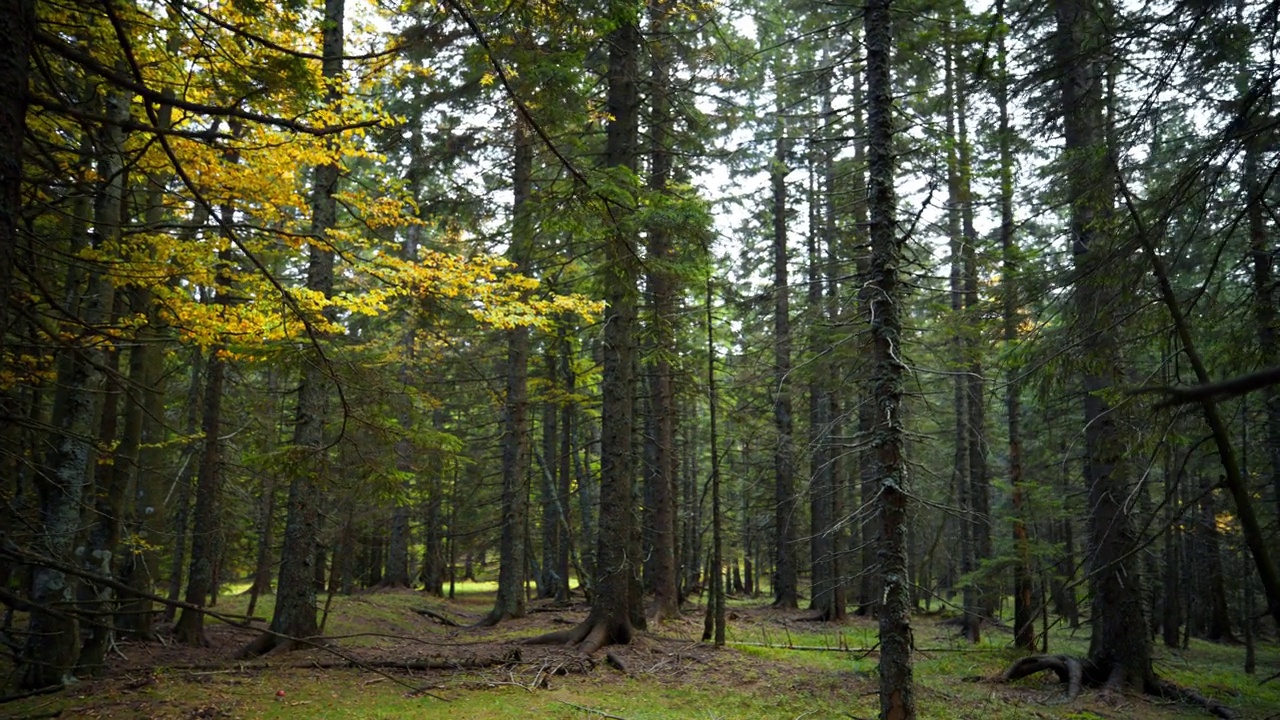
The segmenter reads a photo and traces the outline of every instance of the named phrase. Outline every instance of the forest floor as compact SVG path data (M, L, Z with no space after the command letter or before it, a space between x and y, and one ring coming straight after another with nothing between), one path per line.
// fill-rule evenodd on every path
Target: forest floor
M644 634L630 646L607 648L625 669L605 663L605 652L586 660L567 648L517 645L520 639L567 626L585 617L585 605L557 608L535 602L531 616L492 628L450 627L414 611L422 608L465 625L482 618L492 603L491 587L469 584L456 600L444 601L411 591L373 591L333 598L326 629L329 647L276 655L254 662L237 662L234 655L257 631L209 620L210 648L177 647L172 643L121 643L106 673L54 694L0 704L0 718L167 718L187 720L225 718L518 718L655 720L661 718L717 719L870 718L878 716L875 620L854 617L842 623L806 622L811 613L770 610L765 599L730 602L727 648L700 643L703 613L692 603L683 618ZM1062 689L1052 675L1004 685L972 678L998 675L1017 655L1009 650L1010 632L991 627L979 646L966 645L941 615L915 618L917 696L921 718L1000 720L1032 718L1091 719L1205 718L1204 710L1136 695L1104 695L1088 690L1073 703L1061 703ZM1244 647L1194 642L1183 652L1156 646L1156 670L1163 676L1221 701L1247 718L1280 718L1280 679L1259 683L1280 670L1280 645L1260 644L1256 676L1243 674ZM1082 628L1074 637L1067 628L1051 633L1051 652L1084 654L1088 631ZM227 613L244 613L248 598L226 594L215 609ZM263 597L255 614L270 616L272 598Z

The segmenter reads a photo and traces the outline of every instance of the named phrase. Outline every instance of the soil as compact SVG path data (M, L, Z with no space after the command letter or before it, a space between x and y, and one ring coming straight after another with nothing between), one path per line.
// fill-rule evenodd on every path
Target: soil
M521 644L521 640L575 625L588 614L586 605L531 604L529 616L490 627L472 626L486 614L481 600L446 603L410 590L378 590L342 599L341 611L330 618L330 636L316 647L241 662L234 658L265 626L260 620L246 627L207 623L208 647L186 647L173 642L119 642L105 672L45 700L0 705L0 716L78 718L218 718L245 715L244 694L262 692L262 677L299 677L344 688L399 685L399 693L454 699L471 692L515 685L530 691L589 683L592 697L609 698L609 688L640 681L650 688L718 690L734 689L761 697L800 696L875 703L875 619L851 618L835 623L811 623L810 613L759 606L731 608L729 622L739 640L737 647L719 648L701 642L702 614L696 607L621 646L609 646L589 658L570 647ZM943 697L955 717L984 717L983 707L1024 708L1011 717L1164 717L1156 703L1132 695L1084 695L1068 709L1047 711L1056 692L1053 674L1009 684L982 683L980 704L963 710L975 695L973 683L964 684L962 671L946 678L929 669L927 693ZM980 662L993 669L1006 663L1001 657L973 653L955 638L955 629L933 619L917 618L916 643L922 661L954 658L970 667ZM754 646L795 649L779 661L777 653L752 652ZM814 632L823 632L823 645L813 645ZM792 637L807 633L809 645ZM832 662L810 662L821 654ZM170 685L171 692L157 692L159 685ZM313 715L300 707L298 717Z

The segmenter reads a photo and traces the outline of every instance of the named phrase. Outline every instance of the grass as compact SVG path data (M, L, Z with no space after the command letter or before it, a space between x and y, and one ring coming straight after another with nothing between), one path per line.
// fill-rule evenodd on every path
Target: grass
M573 655L562 649L527 649L520 666L467 671L387 672L299 667L309 660L333 659L321 650L269 658L267 667L237 665L226 660L253 632L211 623L214 648L199 651L127 643L107 676L86 681L57 695L30 698L0 706L0 717L34 717L57 712L64 718L408 718L413 717L586 719L613 716L630 720L772 718L869 718L878 715L875 620L856 618L835 626L800 621L804 613L782 613L762 607L763 601L736 600L729 605L728 648L717 649L698 643L702 615L698 608L617 652L629 666L626 675L598 664L584 673L550 674ZM954 628L933 617L920 617L915 621L917 695L921 718L991 720L1117 718L1205 718L1204 711L1136 696L1107 697L1088 691L1071 705L1052 704L1060 691L1053 678L1032 678L1010 685L966 681L966 677L995 675L1017 656L1008 649L1009 634L993 628L976 648L960 641ZM342 637L341 650L370 658L480 655L510 646L511 640L563 627L583 617L581 609L544 612L491 629L446 628L412 612L424 606L465 623L485 615L492 602L492 583L459 584L454 600L440 600L410 591L372 592L333 598L325 634ZM1194 641L1186 652L1156 647L1156 669L1163 676L1225 702L1248 718L1265 718L1280 709L1280 680L1263 685L1242 672L1243 648ZM1087 630L1073 637L1065 629L1052 635L1053 652L1085 654ZM1259 677L1280 670L1280 647L1269 643L1258 648ZM244 613L248 598L231 585L217 607L228 614ZM269 617L274 598L263 595L254 614Z

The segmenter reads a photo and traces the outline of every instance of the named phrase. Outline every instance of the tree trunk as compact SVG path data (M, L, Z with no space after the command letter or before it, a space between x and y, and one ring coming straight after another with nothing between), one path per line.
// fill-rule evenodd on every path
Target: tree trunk
M0 101L0 327L7 331L10 327L9 312L16 304L12 285L15 275L15 251L19 246L17 231L22 206L21 191L22 164L26 130L28 67L36 25L35 0L4 0L0 5L0 23L8 50L0 54L0 87L7 88Z
M570 595L570 571L571 561L578 562L576 552L571 559L571 549L573 545L573 531L570 519L569 499L571 495L573 444L574 411L572 403L565 401L560 406L560 442L558 468L558 493L556 498L558 518L561 524L561 541L558 548L557 566L562 579L561 594L557 595L557 601L568 602ZM575 376L572 363L572 347L562 326L557 343L559 350L560 372L566 395L571 398L575 391ZM580 582L583 573L579 567Z
M183 450L181 466L172 489L174 500L173 521L171 527L173 546L170 562L167 597L171 602L178 600L182 590L188 537L190 528L190 512L192 483L199 465L197 458L202 442L190 441ZM203 387L202 380L204 373L203 353L198 349L192 355L183 434L189 438L193 438L203 417ZM177 606L170 604L165 607L165 621L174 621Z
M676 415L672 360L678 353L676 345L677 299L675 257L670 231L660 221L648 229L647 284L651 293L652 317L650 328L654 344L652 392L650 404L654 428L653 510L652 516L653 578L654 605L651 616L655 622L679 616L678 578L675 559L676 533L675 449ZM667 28L668 17L672 8L672 0L658 0L651 4L649 29L651 73L650 93L651 111L650 134L651 138L649 190L659 194L666 193L672 169L671 137L673 120L670 107L671 51L667 44L674 42Z
M525 536L528 512L529 429L527 380L529 347L529 331L526 326L507 330L506 393L503 410L502 473L502 526L497 597L493 608L483 624L496 624L506 619L523 617L526 613L525 573L526 555ZM532 132L523 116L517 112L515 130L513 184L513 217L512 238L508 253L520 273L527 269L532 231L527 203L532 189Z
M857 453L856 492L851 494L851 506L863 508L864 517L853 534L859 560L856 614L860 616L876 616L879 612L878 572L876 549L879 532L879 517L871 510L876 506L877 480L875 473L875 451L870 442L875 421L875 408L872 400L875 388L872 372L863 371L859 379L857 410L857 435L862 441L862 449ZM854 125L853 158L854 162L853 215L855 228L869 228L868 184L865 171L867 152L867 130L864 110L866 106L864 88L866 78L863 73L853 73L851 93ZM870 242L865 242L866 250L856 250L857 303L860 315L870 322L871 287ZM866 358L873 354L870 341L865 341L860 350Z
M1105 677L1108 687L1143 689L1154 681L1150 641L1143 612L1143 593L1137 552L1138 539L1127 502L1132 489L1132 478L1125 450L1123 425L1107 397L1122 381L1118 343L1112 331L1118 297L1113 277L1109 283L1103 268L1113 262L1106 232L1113 205L1111 175L1104 160L1103 75L1098 65L1107 36L1098 19L1105 13L1091 0L1058 0L1055 5L1057 24L1055 47L1063 112L1073 255L1078 272L1075 290L1076 319L1086 358L1083 372L1085 445L1083 474L1088 502L1089 576L1093 605L1088 663L1092 674Z
M276 490L274 476L269 475L263 479L261 494L261 503L256 523L258 541L254 567L252 584L248 590L250 600L246 614L252 616L259 596L273 594L272 575L272 547L274 543L274 525Z
M985 380L983 371L977 259L978 234L975 228L974 207L972 196L972 152L968 137L967 120L969 113L966 80L971 74L962 52L956 55L956 93L959 202L963 237L961 257L963 268L964 315L963 322L967 353L965 370L967 419L966 424L969 466L968 473L968 511L969 535L972 546L972 570L976 571L981 561L991 559L993 555L990 527L991 523L987 458ZM989 591L991 583L980 578L969 584L973 591L971 607L976 610L979 619L993 616L998 592ZM976 641L978 633L975 625L970 636Z
M706 300L708 356L708 402L710 421L709 427L710 433L713 531L712 568L712 584L707 610L708 624L704 626L703 641L714 639L715 646L724 646L726 639L725 593L723 575L719 570L723 562L723 533L720 503L721 479L719 466L720 460L718 449L719 443L717 431L717 402L713 310L712 280L708 278Z
M443 596L446 571L452 583L453 577L451 553L457 531L454 526L457 510L457 477L451 484L454 493L450 500L447 520L442 514L445 493L444 478L445 467L442 452L437 450L430 454L425 474L427 478L428 488L424 519L425 545L421 577L424 591L439 597ZM447 418L445 411L437 409L433 414L432 419L434 430L444 432ZM447 523L449 535L445 536L443 528Z
M135 310L147 319L137 332L135 345L131 350L131 377L136 363L139 377L130 379L135 389L130 396L141 416L140 443L132 473L133 502L129 517L129 531L142 542L124 557L120 572L121 580L140 592L138 596L126 599L116 620L117 627L137 639L152 638L152 600L141 595L153 592L159 573L161 552L169 543L165 542L165 496L167 475L163 464L169 455L167 445L169 435L164 411L165 347L170 343L170 330L165 326L150 287L137 287L132 290ZM157 232L168 216L164 203L166 185L172 178L171 171L148 176L144 215L147 232ZM157 126L162 132L171 128L173 106L163 101L156 110ZM166 51L177 53L184 33L173 28L166 39ZM160 91L166 100L176 95L171 87ZM150 254L154 259L158 255L153 247Z
M830 222L831 173L830 142L814 152L810 165L810 186L809 190L810 224L806 246L807 278L806 309L809 325L808 339L810 360L814 368L808 384L808 413L810 465L810 608L819 612L819 617L825 620L835 620L844 615L843 603L836 603L838 580L835 569L837 531L835 527L836 481L834 469L835 455L831 446L831 434L833 393L829 385L833 380L831 354L826 346L824 280L823 245L829 247L833 240ZM832 119L831 84L832 69L824 47L818 78L824 136L829 136Z
M584 427L583 414L576 414L574 423L576 434L583 437L582 452L574 454L575 473L578 483L579 507L581 519L581 532L582 564L588 576L579 578L580 585L589 596L593 588L597 572L596 567L595 548L598 535L597 524L600 486L598 477L592 472L590 458L593 447L599 452L599 425L588 417ZM593 347L593 359L598 348Z
M958 97L954 22L948 20L944 82L947 99L946 131L947 135L948 232L950 240L950 301L955 333L952 341L954 357L958 365L953 379L954 447L952 486L958 509L960 557L958 582L962 583L963 605L963 633L971 643L979 643L982 615L978 602L978 588L971 575L976 569L975 509L971 497L971 450L969 378L963 373L970 351L968 347L970 336L966 314L965 277L964 257L967 240L962 231L962 206L964 202L960 163L957 150L962 141L956 127L961 104Z
M414 429L416 419L412 408L413 382L415 372L416 338L418 327L416 310L410 309L403 315L403 327L399 343L400 351L398 378L403 394L395 399L397 420L401 434L394 444L396 468L402 479L399 490L406 495L411 495L415 477L415 447L409 435ZM410 520L410 504L400 497L392 510L387 572L379 583L384 587L402 588L412 586L409 570ZM421 122L420 117L409 123L410 129L409 148L411 165L408 171L409 192L417 203L423 202L421 172L418 166L428 161L423 157ZM421 225L413 224L407 229L400 255L404 261L411 264L418 261Z
M85 517L89 527L85 543L76 549L82 553L81 566L83 570L110 578L114 575L112 562L119 536L118 525L122 503L124 458L120 452L114 452L110 449L123 446L124 441L119 439L119 408L122 391L120 380L120 354L118 348L110 348L105 353L103 396L99 416L95 450L91 460L91 481L88 486L93 508ZM108 615L85 623L82 629L83 640L76 670L77 675L98 675L104 668L105 653L115 633ZM77 592L85 614L111 609L114 594L111 588L83 578ZM122 293L117 293L109 321L115 325L123 311Z
M81 559L82 568L114 579L114 558L120 535L120 517L124 505L125 471L136 458L141 416L133 413L125 436L116 447L120 393L119 371L120 357L115 347L107 347L97 354L105 369L105 391L99 403L99 441L106 452L105 458L97 450L92 452L87 477L97 481L92 483L93 513L87 516L91 525ZM128 96L116 94L106 98L106 112L111 121L99 130L99 189L93 210L96 245L109 247L120 240L124 219L124 190L128 173L124 158L124 131L118 124L128 117ZM105 614L87 624L77 670L81 674L99 674L114 632L111 616ZM85 582L79 591L88 611L113 611L114 590L105 585ZM108 319L113 320L124 310L124 294L105 290L104 310L108 310Z
M635 334L638 272L634 238L616 215L623 210L611 206L614 223L607 229L602 272L605 298L600 456L600 503L591 610L587 618L574 629L542 636L538 641L579 643L580 651L589 654L608 644L629 644L633 634L632 586L638 559L629 552L634 533L634 460L633 456L635 379ZM624 3L610 3L610 14L615 26L608 36L609 53L606 110L611 119L607 127L605 165L635 173L637 158L638 108L637 65L641 38L634 8Z
M798 605L798 586L795 544L796 501L794 487L794 463L792 443L793 425L791 390L791 346L787 238L787 191L786 184L788 145L780 98L775 129L777 133L774 156L770 171L772 192L773 240L773 330L774 358L772 390L775 438L774 457L774 550L776 566L774 576L774 607L795 609ZM779 77L775 82L778 92L783 86Z
M538 598L553 598L561 594L565 576L560 575L558 565L559 549L562 542L557 510L557 486L555 460L558 449L558 437L557 408L554 402L543 402L542 413L542 448L539 454L539 498L541 513L540 521L542 560L538 582ZM545 356L548 386L554 388L557 364L553 348L549 344Z
M879 624L881 658L879 663L881 719L886 720L911 720L916 717L910 612L910 580L908 576L907 533L909 518L906 463L903 454L905 430L902 412L903 378L902 318L905 295L899 276L903 242L896 229L896 203L894 195L893 100L891 68L893 44L891 0L869 0L865 10L868 131L868 192L871 244L869 275L874 419L870 441L874 449L874 476L877 481L877 512L880 521L878 553L883 590Z
M291 449L296 468L290 480L275 609L270 626L271 634L265 634L245 648L242 654L251 655L266 652L289 640L288 644L318 635L315 576L320 520L321 485L327 469L324 415L330 381L325 359L319 347L320 337L316 333L306 354L296 408L295 433ZM312 222L306 285L308 290L328 298L333 296L335 252L327 236L337 223L337 191L341 168L335 162L314 167L311 202ZM326 0L322 27L322 76L327 83L326 104L337 107L343 96L341 81L344 49L344 0Z
M1020 369L1010 366L1006 374L1006 415L1008 443L1008 462L1013 518L1012 532L1016 559L1014 566L1014 646L1021 650L1035 651L1035 640L1031 553L1027 521L1030 516L1023 473L1021 418L1021 386ZM1017 340L1021 301L1018 281L1019 267L1019 252L1014 240L1012 131L1009 114L1009 74L1005 32L999 32L997 40L998 78L996 87L998 110L999 177L1000 237L1002 260L1001 287L1004 342L1011 348ZM997 0L998 23L1004 26L1004 0Z
M106 350L96 333L113 301L113 288L94 267L86 276L77 263L67 269L65 309L83 321L81 333L69 341L58 357L56 390L50 422L52 426L42 467L35 477L42 531L35 540L40 554L69 565L73 562L72 550L81 522L81 507L87 492L93 454L94 425L102 401L99 389ZM76 581L61 570L38 565L31 568L29 596L34 608L30 615L19 686L24 689L43 688L71 681L79 648L79 624L73 615L53 610L56 605L72 607L76 596ZM119 178L120 166L111 164L112 153L105 153L97 174L105 184L92 192L84 182L78 182L68 225L70 241L68 257L76 257L87 245L91 193L97 193L94 221L104 221L100 238L111 237L110 205L119 213L118 195L115 203L109 202L110 184ZM76 169L78 180L86 173L93 147L87 139L81 147L81 166Z
M1205 639L1216 642L1235 642L1230 620L1222 562L1220 535L1217 525L1217 515L1213 481L1203 472L1200 477L1200 499L1199 538L1203 563L1199 565L1199 573L1207 585L1207 597L1208 623Z
M221 409L225 376L225 362L220 356L222 346L210 348L206 371L202 421L203 445L196 484L194 518L186 595L184 599L189 605L204 607L211 592L216 592L214 585L214 565L219 551L218 538L221 531L219 519L223 478L221 450ZM203 626L204 613L184 607L173 630L178 642L193 645L208 645Z
M697 454L697 447L692 435L691 423L681 427L684 438L682 445L682 493L681 502L683 527L681 556L683 566L682 595L687 596L692 593L701 591L702 527L702 497L694 468Z

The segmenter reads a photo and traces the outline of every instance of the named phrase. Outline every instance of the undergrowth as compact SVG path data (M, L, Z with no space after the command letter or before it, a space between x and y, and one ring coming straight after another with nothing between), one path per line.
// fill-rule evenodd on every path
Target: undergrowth
M408 591L369 592L332 598L324 634L334 639L332 648L272 657L264 664L236 664L230 657L256 630L211 624L212 649L184 649L137 643L121 643L104 677L86 679L60 693L0 704L0 717L129 718L307 718L344 719L430 717L487 718L624 718L628 720L766 718L869 718L878 716L876 630L875 619L855 618L834 625L805 622L805 612L781 612L763 607L765 600L735 600L729 606L728 647L719 650L701 643L702 609L691 603L684 618L650 630L633 646L616 650L626 673L599 663L583 664L564 648L538 655L525 651L520 662L478 670L410 670L308 667L352 656L381 659L475 657L513 647L518 640L582 619L585 606L560 608L534 603L531 617L486 630L466 627L484 615L493 600L491 583L459 584L451 601ZM1062 704L1056 677L1032 678L1006 685L972 679L996 675L1018 655L1009 649L1011 633L998 627L988 628L981 644L968 645L942 615L915 619L917 697L921 718L999 720L1093 718L1204 718L1203 710L1135 696L1086 693L1073 703ZM1186 651L1154 646L1157 673L1225 703L1247 718L1268 718L1280 711L1280 680L1259 684L1280 668L1280 645L1260 644L1256 677L1243 674L1243 647L1194 641ZM1084 655L1089 632L1055 628L1050 635L1051 652ZM232 586L217 605L226 614L244 613L249 599ZM450 627L414 611L426 608L465 627ZM274 598L260 598L254 615L269 618Z

